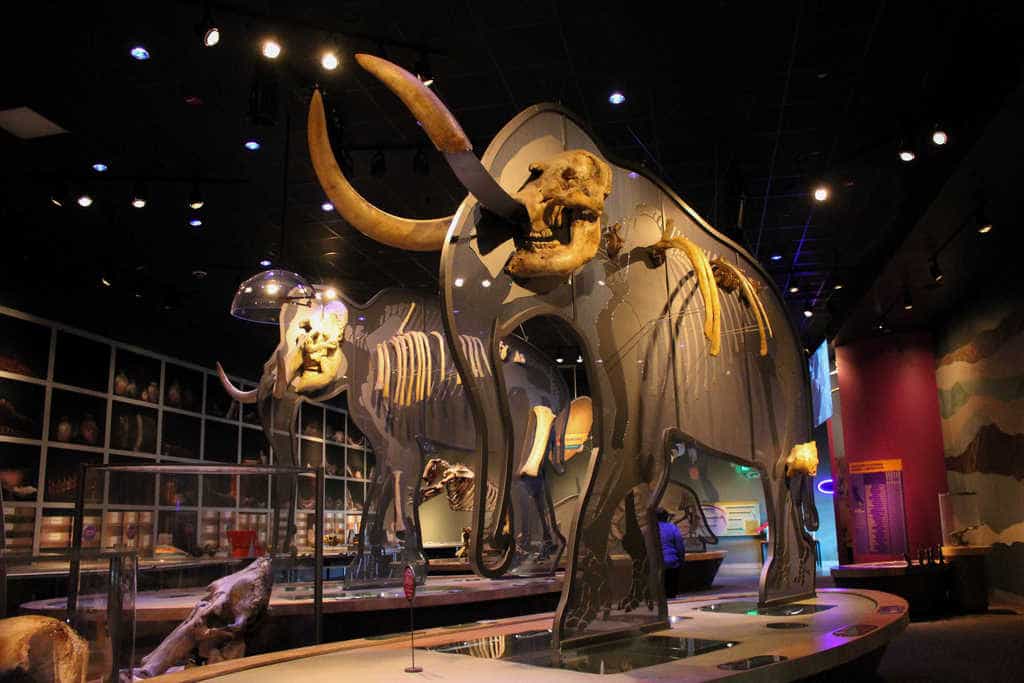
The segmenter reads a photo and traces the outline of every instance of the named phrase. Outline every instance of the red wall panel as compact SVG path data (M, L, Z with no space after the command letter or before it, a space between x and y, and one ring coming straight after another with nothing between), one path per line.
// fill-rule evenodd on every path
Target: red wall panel
M915 554L917 547L940 544L941 538L937 493L947 490L933 347L928 333L903 333L856 341L836 349L845 453L849 462L893 458L902 458L904 497L910 553Z

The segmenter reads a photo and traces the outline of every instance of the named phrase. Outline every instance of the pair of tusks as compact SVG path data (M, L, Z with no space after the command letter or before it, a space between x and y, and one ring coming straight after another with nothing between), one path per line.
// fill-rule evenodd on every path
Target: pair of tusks
M710 344L709 354L713 356L719 355L721 346L721 311L717 284L707 256L704 251L686 237L673 235L673 220L667 219L661 240L652 247L662 253L673 247L684 252L691 263L698 280L698 285L704 304L705 312L704 333Z
M773 336L773 331L764 305L749 278L738 268L732 264L720 258L716 258L711 261L714 267L727 272L739 282L742 295L747 301L753 313L758 329L760 341L759 350L759 356L766 356L768 352L767 343L767 338Z
M442 153L460 181L479 202L491 211L507 218L512 218L522 210L522 205L504 191L472 152L472 145L455 118L435 94L414 75L386 60L366 54L356 54L355 60L400 98L437 148ZM318 90L313 93L308 116L307 140L314 169L324 191L340 215L351 225L370 238L396 248L417 251L437 251L442 248L452 216L442 218L418 220L404 218L382 211L359 194L343 174L331 149L321 95Z

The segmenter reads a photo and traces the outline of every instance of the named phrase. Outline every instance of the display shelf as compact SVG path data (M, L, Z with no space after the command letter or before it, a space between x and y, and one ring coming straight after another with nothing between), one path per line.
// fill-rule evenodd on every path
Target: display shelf
M215 371L0 306L0 398L37 423L17 422L27 437L12 433L0 402L0 482L4 490L4 518L18 520L18 547L32 553L63 548L58 544L42 542L44 526L51 531L57 522L45 518L70 519L79 468L84 463L252 464L273 461L273 454L262 433L255 404L237 405L223 390ZM199 520L205 511L230 512L241 526L241 515L269 515L273 478L250 474L220 493L230 495L218 499L204 481L216 475L161 475L110 471L89 484L86 507L101 519L95 524L97 536L129 542L124 533L107 533L107 513L128 512L153 515L146 524L139 523L133 546L147 553L164 535L184 543L188 552L200 547L204 537ZM303 464L332 466L334 486L362 485L366 480L348 475L353 462L363 462L362 434L349 422L344 396L325 404L304 404L295 431ZM340 529L358 527L359 513L339 509ZM303 497L312 503L314 472L300 476ZM237 386L247 390L256 386L247 378L231 377Z

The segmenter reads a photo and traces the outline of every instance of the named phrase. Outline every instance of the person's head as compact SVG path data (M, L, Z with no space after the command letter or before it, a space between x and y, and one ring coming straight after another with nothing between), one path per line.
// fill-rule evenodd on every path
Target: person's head
M670 516L668 511L663 508L659 507L656 512L656 517L659 522L665 522L669 521Z

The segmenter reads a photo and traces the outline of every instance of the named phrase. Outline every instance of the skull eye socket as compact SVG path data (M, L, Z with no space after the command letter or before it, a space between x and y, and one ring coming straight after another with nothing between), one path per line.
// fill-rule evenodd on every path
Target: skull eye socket
M574 180L577 176L576 171L572 166L568 166L563 169L561 176L562 176L563 180Z
M309 320L305 320L300 326L300 330L301 329L308 333L312 330L312 326Z

